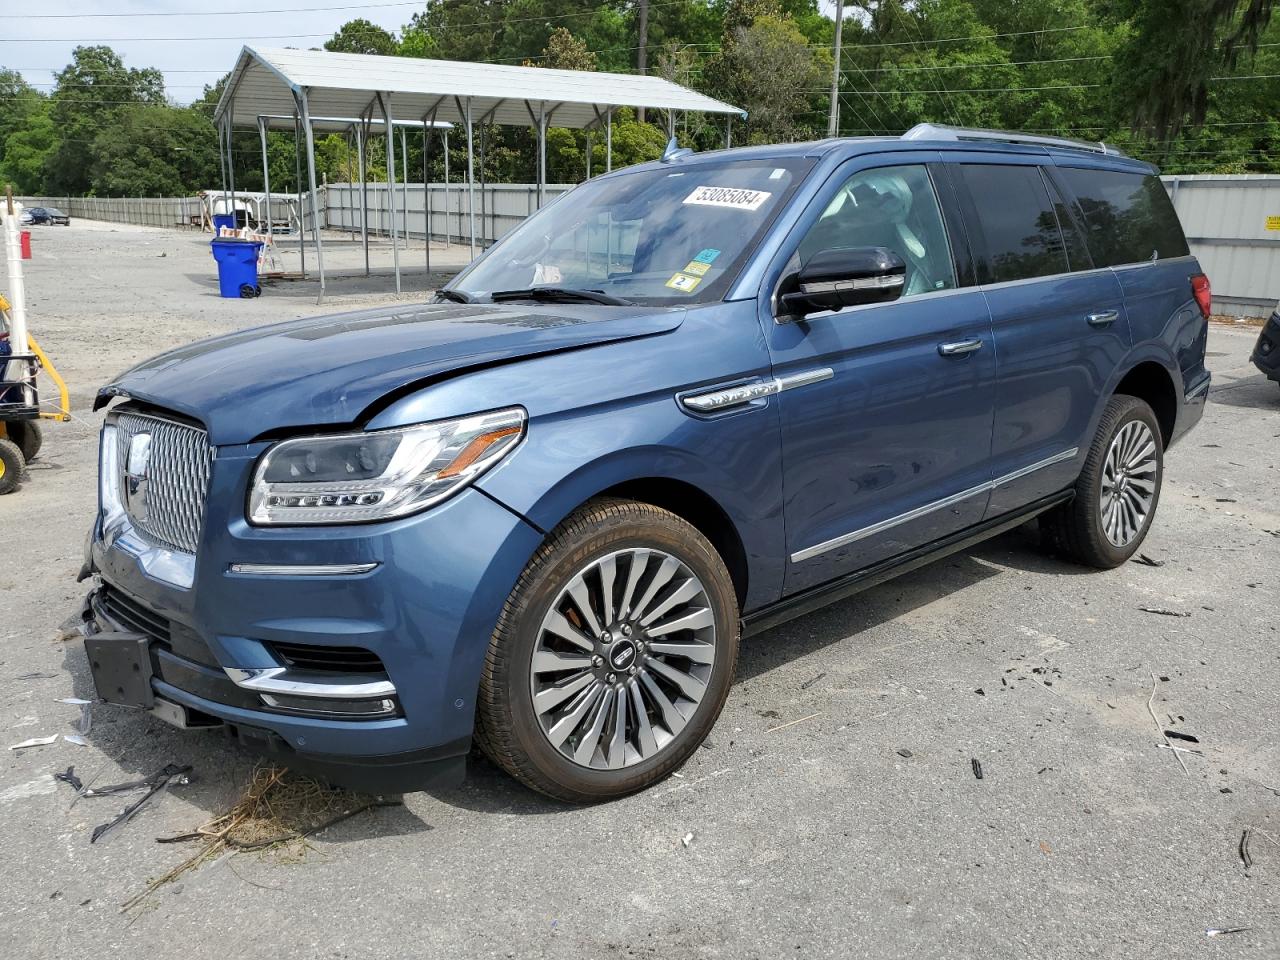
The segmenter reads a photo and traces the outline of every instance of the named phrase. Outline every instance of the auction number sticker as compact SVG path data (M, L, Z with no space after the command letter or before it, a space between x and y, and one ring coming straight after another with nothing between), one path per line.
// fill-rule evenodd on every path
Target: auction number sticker
M699 186L682 202L686 204L733 208L754 211L759 209L771 196L770 192L741 188L706 186Z
M703 276L710 270L710 265L695 260L690 262L683 268L682 272L696 276Z
M677 272L666 282L665 286L672 289L682 292L687 293L693 292L701 282L702 278L697 276L691 276L683 273Z

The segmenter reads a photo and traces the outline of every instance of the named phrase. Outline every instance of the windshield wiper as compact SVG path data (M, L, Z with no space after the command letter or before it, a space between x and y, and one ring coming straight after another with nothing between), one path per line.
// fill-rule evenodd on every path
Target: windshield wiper
M450 289L438 289L436 292L437 299L441 299L458 303L468 304L474 302L473 298L468 294L461 291Z
M526 300L566 303L592 303L617 306L626 305L635 305L630 301L609 295L599 291L555 286L548 286L524 289L497 291L490 295L494 303L507 301Z

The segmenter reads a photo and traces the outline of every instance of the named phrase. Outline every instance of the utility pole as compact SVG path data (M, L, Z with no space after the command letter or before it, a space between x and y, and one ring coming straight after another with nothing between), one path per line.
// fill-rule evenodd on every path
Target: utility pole
M647 51L649 0L637 0L637 72L641 75L647 74ZM640 106L637 110L637 118L640 123L645 122L645 110Z
M837 137L839 130L839 84L841 72L841 52L844 0L836 0L837 8L835 23L834 54L833 72L831 84L829 116L827 133L827 137Z

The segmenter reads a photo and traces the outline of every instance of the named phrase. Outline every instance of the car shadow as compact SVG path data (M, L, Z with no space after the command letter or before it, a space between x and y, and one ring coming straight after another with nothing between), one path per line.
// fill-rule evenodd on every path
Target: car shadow
M1212 403L1241 408L1280 410L1280 384L1266 378L1261 372L1232 381L1217 383L1211 388L1208 399Z

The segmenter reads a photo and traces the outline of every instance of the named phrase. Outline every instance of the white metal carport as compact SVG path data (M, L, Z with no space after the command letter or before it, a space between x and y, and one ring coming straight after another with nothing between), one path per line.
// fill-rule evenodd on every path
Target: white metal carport
M231 134L233 128L257 128L264 136L266 118L295 115L306 144L307 168L321 298L325 288L322 245L319 231L313 131L317 117L358 117L366 136L371 122L380 116L387 139L388 182L395 190L394 126L403 122L425 125L444 121L463 125L467 141L467 176L472 256L476 247L474 152L475 124L533 125L538 139L538 201L543 201L546 181L546 132L549 126L606 130L606 170L611 169L612 117L617 107L634 107L666 112L669 136L674 134L677 113L696 112L726 115L726 143L730 142L732 116L745 117L745 111L658 77L316 51L243 48L214 114L224 148L224 170L229 169ZM391 222L397 293L401 288L394 207Z

